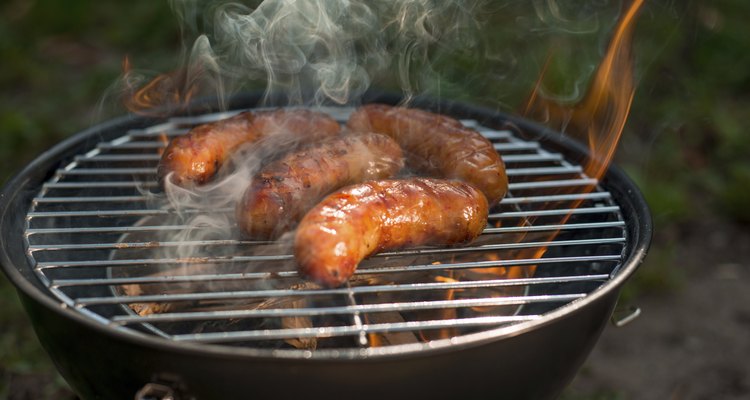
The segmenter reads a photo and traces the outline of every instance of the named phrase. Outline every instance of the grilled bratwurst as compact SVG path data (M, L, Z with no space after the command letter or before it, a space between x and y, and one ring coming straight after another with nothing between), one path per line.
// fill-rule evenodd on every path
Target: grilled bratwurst
M371 181L346 187L328 196L306 214L298 226L294 244L294 252L300 273L325 286L334 287L343 284L353 273L360 261L378 252L420 245L451 245L471 241L481 233L486 224L488 206L485 196L471 185L459 181L428 178L413 178L401 180L387 180Z
M388 136L376 133L357 133L346 136L328 139L319 143L289 154L265 166L253 180L237 207L237 219L241 232L248 238L259 240L273 239L293 228L306 212L328 194L344 186L366 180L387 178L396 174L403 166L402 151L396 142Z
M245 112L226 119L197 126L184 135L172 139L162 155L158 168L158 177L161 182L171 173L171 182L183 186L187 184L202 184L210 180L230 157L232 153L245 143L251 143L267 137L282 135L289 135L301 141L309 141L339 134L340 125L326 114L304 110L273 110L275 111Z
M420 110L376 104L361 106L352 114L347 124L348 128L353 131L383 132L395 139L406 153L407 165L417 171L441 178L458 179L473 185L484 193L490 205L496 204L507 193L508 183L503 162L490 141L474 130L465 127L458 121L452 118Z

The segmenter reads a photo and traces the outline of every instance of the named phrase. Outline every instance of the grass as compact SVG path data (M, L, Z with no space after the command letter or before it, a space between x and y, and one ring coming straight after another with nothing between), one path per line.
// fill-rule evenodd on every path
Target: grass
M653 249L645 265L624 292L633 297L679 290L685 273L675 263L671 240L694 219L710 214L734 224L750 224L750 137L745 127L750 105L750 36L745 19L750 13L750 3L741 0L675 2L671 1L647 1L636 30L638 90L617 158L642 189L652 209L657 229ZM121 111L114 102L113 85L121 74L121 61L127 54L135 66L163 72L175 67L181 48L179 29L166 2L111 3L80 0L57 1L51 0L13 0L0 4L0 183L30 161L33 157L69 135ZM572 27L561 23L545 32L530 2L506 2L484 17L489 23L477 45L485 57L478 58L470 49L436 49L428 79L417 82L421 87L450 98L476 102L507 110L518 108L552 49L555 61L546 82L547 90L561 97L572 97L586 80L603 47L602 33L610 29L617 9L602 2L563 7L562 12L578 23ZM24 376L41 376L47 398L59 398L64 386L36 340L9 283L0 276L0 399L11 394L10 386ZM620 399L615 391L565 399ZM596 29L597 35L559 34L569 28ZM97 106L105 93L110 95L103 109ZM590 17L596 13L602 18L596 27ZM380 82L394 82L385 77Z

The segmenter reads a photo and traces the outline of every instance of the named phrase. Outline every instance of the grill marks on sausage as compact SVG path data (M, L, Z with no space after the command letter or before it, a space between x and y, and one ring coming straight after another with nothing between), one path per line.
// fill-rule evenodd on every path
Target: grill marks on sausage
M347 127L353 131L372 131L387 134L397 141L407 155L407 166L416 171L437 177L452 179L458 179L473 185L484 193L490 205L496 204L507 192L508 181L503 162L490 141L474 130L463 126L459 120L421 110L390 106L381 104L371 104L360 107L353 113L347 123Z
M339 134L340 125L328 115L307 110L281 110L254 112L244 112L229 118L195 127L185 135L172 139L165 150L156 171L161 182L171 174L171 182L181 186L192 184L203 184L211 180L222 166L239 147L245 144L257 142L267 137L286 136L302 142L307 142Z
M484 229L488 212L488 206L485 196L472 186L459 181L428 178L412 178L400 180L387 180L371 181L350 186L328 196L305 215L297 230L294 246L294 252L300 272L312 280L328 287L340 286L353 274L360 261L378 252L422 245L454 245L474 240Z
M210 180L238 147L277 135L289 135L302 142L319 142L283 156L267 165L252 180L236 209L238 225L244 236L258 240L274 239L300 222L294 240L294 252L300 272L314 281L328 287L339 286L348 280L362 260L378 252L425 245L451 246L474 240L484 230L489 206L497 203L506 194L508 182L502 160L489 141L474 130L464 127L458 120L420 110L373 104L357 108L347 123L349 134L339 137L339 124L327 115L306 110L280 110L254 113L246 112L218 122L197 126L186 135L174 139L165 150L158 169L160 180L169 174L176 184L201 184ZM377 180L392 177L404 166L403 150L407 165L413 172L437 177L393 180Z
M366 180L387 178L396 174L403 166L402 152L397 143L387 136L375 133L358 133L342 137L330 139L289 154L265 166L253 180L237 207L237 219L241 232L248 238L259 240L272 239L293 228L306 212L326 195L344 186Z

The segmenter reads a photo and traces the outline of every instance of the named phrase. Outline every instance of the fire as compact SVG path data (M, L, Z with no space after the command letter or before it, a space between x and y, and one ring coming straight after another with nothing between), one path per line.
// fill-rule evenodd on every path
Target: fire
M614 30L613 36L584 96L580 101L572 104L562 104L544 97L540 90L549 61L549 58L527 101L524 115L546 119L546 123L588 143L590 156L583 168L584 173L589 177L598 179L602 178L612 160L627 119L635 93L635 86L633 70L634 66L632 54L632 37L637 14L644 2L643 0L633 0L624 10ZM546 247L533 254L526 255L534 258L543 256ZM584 200L572 201L569 208L574 209L579 207ZM565 224L572 215L568 214L560 218L558 224ZM559 232L552 232L545 240L552 241ZM583 188L584 192L594 190L594 185Z
M199 90L198 82L190 77L186 69L181 69L168 73L159 75L143 84L145 78L134 71L130 59L126 56L122 63L122 83L123 87L122 96L123 105L130 111L139 115L154 116L164 115L186 106Z
M546 69L549 64L548 60L529 97L523 115L545 118L548 124L588 141L590 156L583 169L584 173L589 177L600 179L606 172L608 166L612 159L628 116L635 92L635 86L633 73L632 38L634 24L643 0L634 0L626 9L618 22L606 52L597 68L586 94L579 102L572 104L561 104L544 97L540 90L543 82ZM507 267L500 267L471 270L470 272L497 279L516 279L533 276L537 265ZM522 249L514 254L518 259L539 259L546 253L547 247ZM537 240L553 241L560 231L555 231ZM520 242L526 239L526 233L513 238L513 242ZM561 217L557 224L564 225L572 214ZM570 205L571 209L578 208L584 200L577 200ZM471 307L476 312L488 311L489 307ZM499 258L497 254L487 254L486 259L491 261ZM591 191L595 186L587 186L583 191ZM531 219L520 224L534 224Z
M445 339L457 335L457 330L452 328L445 328L433 332L427 331L418 332L421 338L426 341L437 339ZM456 308L449 308L437 311L439 319L446 320L456 319L458 317ZM453 270L447 270L446 273L450 276L436 276L435 281L443 283L455 283L460 281L454 278L455 274ZM455 300L456 289L448 289L445 294L445 300L450 301Z
M634 0L625 10L618 22L606 52L595 73L587 92L579 102L568 105L558 103L543 96L540 89L545 74L544 69L527 101L524 114L531 116L543 116L549 125L562 128L569 134L582 138L588 142L591 158L584 167L584 171L589 177L602 178L613 156L628 116L635 92L635 86L633 73L632 36L637 14L644 2L643 0ZM548 59L545 68L550 64Z

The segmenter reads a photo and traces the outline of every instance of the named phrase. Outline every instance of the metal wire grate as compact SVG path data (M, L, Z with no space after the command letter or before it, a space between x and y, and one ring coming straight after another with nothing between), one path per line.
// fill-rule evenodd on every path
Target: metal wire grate
M364 261L347 287L323 290L298 277L288 244L239 240L236 234L223 238L175 239L175 235L194 228L189 219L204 214L231 215L233 209L175 210L147 191L156 186L155 169L166 139L186 132L195 125L228 117L232 112L174 118L146 129L126 131L116 140L100 143L59 170L42 186L27 215L25 236L30 260L40 281L66 306L115 329L144 332L173 340L247 346L298 349L372 347L424 342L543 318L546 313L589 295L616 274L626 245L626 228L619 208L596 180L584 175L582 168L536 142L524 140L513 129L495 130L480 126L473 120L461 121L483 133L503 156L510 181L509 194L491 210L486 230L472 245L458 248L421 248L381 254ZM341 123L349 117L350 108L323 108ZM175 256L174 248L192 248L192 257Z

